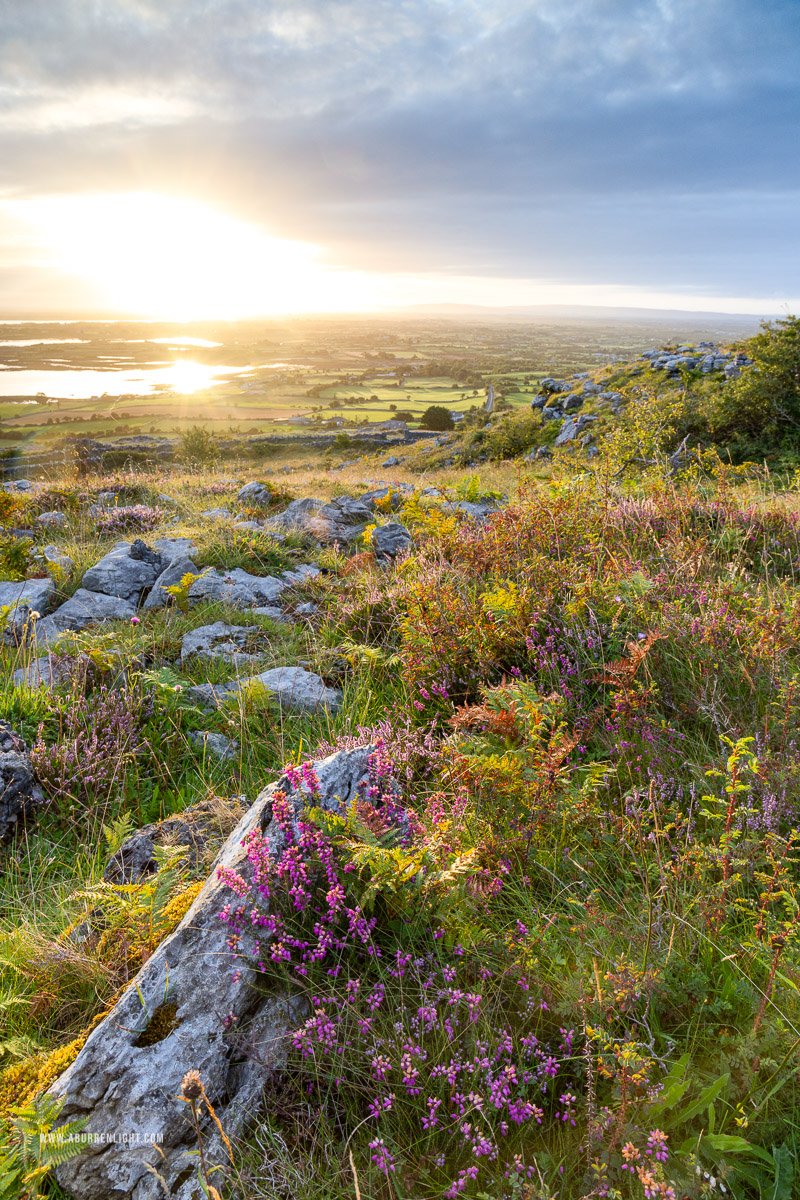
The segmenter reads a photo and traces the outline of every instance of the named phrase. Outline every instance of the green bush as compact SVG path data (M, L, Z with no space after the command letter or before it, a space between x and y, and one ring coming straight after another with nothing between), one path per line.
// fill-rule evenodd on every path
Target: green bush
M450 411L442 406L432 405L425 410L420 420L420 427L424 429L435 431L448 431L454 429L454 423L452 415Z
M179 453L180 460L190 466L205 466L210 465L217 461L220 454L215 435L204 426L194 426L182 434Z

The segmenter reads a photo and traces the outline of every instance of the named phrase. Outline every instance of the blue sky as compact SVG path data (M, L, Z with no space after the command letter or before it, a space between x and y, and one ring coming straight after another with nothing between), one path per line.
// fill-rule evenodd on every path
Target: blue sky
M94 0L5 0L0 28L0 309L73 308L104 303L100 276L83 277L79 262L61 253L39 218L63 201L142 194L184 199L273 237L314 246L317 264L346 278L382 281L375 294L403 302L463 299L473 303L634 303L779 312L800 298L800 0Z

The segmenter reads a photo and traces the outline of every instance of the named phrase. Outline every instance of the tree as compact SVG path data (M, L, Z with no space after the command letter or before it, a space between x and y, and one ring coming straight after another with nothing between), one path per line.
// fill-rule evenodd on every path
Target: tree
M442 406L432 405L426 409L421 418L420 423L420 427L428 430L441 431L452 430L454 426L452 415L450 411Z
M730 441L737 450L762 455L782 448L797 451L800 446L800 317L791 316L763 324L761 331L743 344L742 348L754 365L744 367L739 375L728 381L710 397L705 407L710 432L715 440Z

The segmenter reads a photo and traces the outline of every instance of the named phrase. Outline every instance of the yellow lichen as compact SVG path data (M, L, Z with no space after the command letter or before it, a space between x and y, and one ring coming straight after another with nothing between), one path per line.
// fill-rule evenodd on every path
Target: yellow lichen
M86 1029L70 1042L47 1053L41 1053L7 1068L0 1073L0 1118L8 1117L10 1107L24 1105L52 1084L64 1070L72 1064L92 1031L108 1014L109 1008L95 1016Z
M163 929L163 936L172 931L181 921L204 886L204 881L197 881L187 885L184 889L171 898L165 906L161 916L160 925Z

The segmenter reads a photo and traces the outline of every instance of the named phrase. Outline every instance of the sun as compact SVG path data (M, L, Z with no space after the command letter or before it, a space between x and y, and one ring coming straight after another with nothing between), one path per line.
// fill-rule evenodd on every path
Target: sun
M111 311L172 320L231 319L279 313L341 311L370 307L369 287L364 274L321 264L321 248L307 243L275 237L200 202L141 191L136 193L76 195L41 198L17 205L18 213L34 225L40 242L47 246L56 267L95 285L99 302Z

